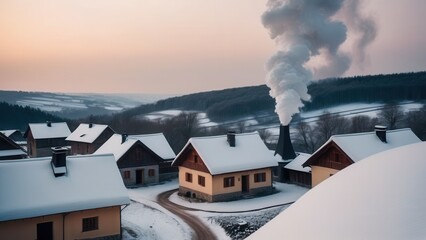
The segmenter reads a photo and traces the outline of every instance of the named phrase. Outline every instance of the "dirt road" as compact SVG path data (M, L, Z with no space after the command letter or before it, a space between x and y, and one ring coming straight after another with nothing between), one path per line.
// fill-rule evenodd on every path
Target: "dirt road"
M182 207L174 203L169 201L169 196L177 190L175 189L165 192L164 192L157 196L157 200L160 205L168 210L182 219L194 230L195 234L191 239L200 240L215 240L217 239L213 232L209 228L203 224L199 218L186 212Z

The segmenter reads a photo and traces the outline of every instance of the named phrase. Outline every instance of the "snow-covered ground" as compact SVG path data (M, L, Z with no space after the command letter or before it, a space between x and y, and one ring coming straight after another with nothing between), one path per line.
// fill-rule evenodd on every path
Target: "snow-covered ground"
M175 193L170 197L171 201L180 205L199 210L188 211L202 220L216 235L220 239L231 239L226 234L223 227L227 227L228 231L230 226L238 221L244 221L258 228L274 217L288 206L283 206L273 207L269 209L238 213L238 211L245 211L269 207L286 203L293 202L305 193L309 189L289 184L274 183L277 193L267 196L230 202L214 203L191 203L180 197ZM188 225L171 213L159 205L156 201L157 195L166 191L178 188L178 180L171 181L157 185L132 189L127 189L132 202L122 213L123 225L125 231L123 235L123 239L190 239L192 232ZM209 211L218 211L216 212L207 212Z

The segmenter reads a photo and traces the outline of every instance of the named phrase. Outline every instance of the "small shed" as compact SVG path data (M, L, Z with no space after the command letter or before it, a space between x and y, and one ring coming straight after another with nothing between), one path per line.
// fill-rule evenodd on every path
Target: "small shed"
M27 130L25 132L24 136L27 140L27 149L29 157L36 157L51 156L51 147L67 146L67 142L65 140L71 133L69 128L66 122L61 122L53 123L49 121L45 123L32 123L28 124Z
M170 167L171 162L174 158L176 156L162 133L155 134L135 135L115 134L98 149L94 154L103 153L112 153L114 156L121 173L124 182L126 186L143 184L158 183L160 179L160 165L163 166ZM169 172L165 172L167 175Z
M0 160L4 160L19 159L27 158L28 156L25 150L15 142L1 132L0 133Z
M291 183L306 187L311 187L311 169L308 165L304 167L303 165L311 155L306 153L296 153L296 158L294 159L286 165L283 167L287 170L288 174L288 181Z
M82 123L65 139L71 147L71 154L75 155L76 154L92 154L110 138L115 132L107 125L88 123L90 124Z

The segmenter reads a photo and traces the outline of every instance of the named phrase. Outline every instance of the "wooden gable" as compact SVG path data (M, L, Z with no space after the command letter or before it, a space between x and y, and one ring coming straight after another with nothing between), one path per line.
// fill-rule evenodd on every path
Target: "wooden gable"
M190 143L183 151L184 151L175 162L174 166L182 166L191 169L211 174L208 169L200 155L196 151Z
M354 162L336 143L331 141L315 153L302 165L303 167L310 166L319 166L339 170L341 170L350 165L354 163Z
M143 166L154 165L158 165L162 160L161 158L150 149L140 142L138 140L119 160L118 158L117 164L119 168L126 168Z
M22 149L19 145L14 142L13 140L1 133L0 134L0 150L7 150L18 149Z

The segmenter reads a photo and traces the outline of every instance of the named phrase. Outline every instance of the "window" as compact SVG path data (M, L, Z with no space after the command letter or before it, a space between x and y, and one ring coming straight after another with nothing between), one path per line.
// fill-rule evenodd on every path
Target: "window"
M148 172L148 176L150 177L154 177L155 175L155 169L149 169Z
M194 155L194 163L198 163L198 156L196 155Z
M89 218L83 218L82 221L82 231L84 232L96 230L98 229L98 217L93 217Z
M254 182L265 182L266 180L266 173L258 173L254 174Z
M124 175L123 173L124 177L124 179L129 179L131 174L130 171L124 171Z
M198 184L204 187L205 185L205 177L203 176L198 176Z
M192 174L188 173L185 173L185 181L188 182L192 182Z
M224 179L224 188L231 187L235 185L234 181L234 177L227 177L225 178Z

